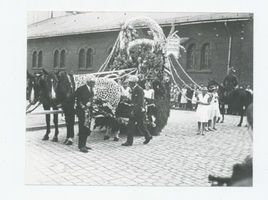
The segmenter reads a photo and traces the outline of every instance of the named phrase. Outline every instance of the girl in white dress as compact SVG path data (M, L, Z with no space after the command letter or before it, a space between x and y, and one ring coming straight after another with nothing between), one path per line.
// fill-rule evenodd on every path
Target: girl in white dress
M198 106L196 112L197 119L198 125L198 134L204 135L204 130L205 126L209 119L209 107L211 99L211 98L207 92L207 88L205 87L204 86L201 90L201 94L200 92L197 96L197 100Z
M216 122L218 118L219 116L220 118L219 102L219 97L217 92L217 88L215 87L212 88L213 90L211 104L211 110L210 117L212 121L211 125L212 127L212 129L217 130L215 126L216 126Z

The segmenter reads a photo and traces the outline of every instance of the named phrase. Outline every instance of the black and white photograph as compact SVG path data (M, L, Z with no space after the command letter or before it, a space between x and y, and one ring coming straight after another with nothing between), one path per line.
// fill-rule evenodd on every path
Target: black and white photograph
M10 200L81 200L111 200L239 200L267 200L268 163L267 104L268 100L267 63L268 30L267 26L268 4L265 0L246 1L180 0L63 0L11 0L1 1L0 34L1 76L0 80L1 96L0 175L1 199Z
M245 12L137 12L65 11L27 11L27 79L25 89L26 97L25 178L26 185L119 186L184 186L201 187L220 186L249 187L253 186L253 40L254 13Z

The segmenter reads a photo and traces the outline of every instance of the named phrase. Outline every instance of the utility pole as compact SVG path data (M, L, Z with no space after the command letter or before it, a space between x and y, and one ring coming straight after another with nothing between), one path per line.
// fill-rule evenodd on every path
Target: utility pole
M230 30L228 26L227 27L227 22L224 22L224 24L226 28L229 35L228 49L228 53L227 68L227 75L229 70L230 69L231 57L232 43L232 35Z

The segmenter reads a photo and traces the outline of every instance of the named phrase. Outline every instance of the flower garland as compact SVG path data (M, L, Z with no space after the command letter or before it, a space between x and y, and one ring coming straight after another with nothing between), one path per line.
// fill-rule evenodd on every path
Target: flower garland
M98 78L96 81L95 89L96 91L96 97L110 104L112 107L116 108L120 100L121 94L121 88L119 84L113 80L108 78Z
M116 108L120 100L121 94L121 88L119 84L113 80L108 78L104 78L96 78L95 91L95 97L98 99L100 99L108 103L114 108ZM74 79L76 87L76 88L80 87L86 83L87 77L91 74L83 74L81 75L74 75Z

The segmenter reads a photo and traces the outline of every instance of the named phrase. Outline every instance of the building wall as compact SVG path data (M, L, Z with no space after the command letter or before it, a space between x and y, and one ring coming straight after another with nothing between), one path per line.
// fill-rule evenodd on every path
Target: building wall
M119 32L110 32L108 33L101 33L87 34L71 36L57 37L40 39L28 40L28 47L27 63L28 61L27 67L29 71L40 70L37 68L32 70L32 55L33 51L39 52L41 49L43 52L43 68L50 70L54 69L53 65L54 59L53 54L56 49L60 50L64 49L66 52L66 70L70 72L71 71L78 73L83 73L96 72L99 68L104 62L108 55L108 51L113 45ZM85 49L92 48L93 50L93 67L87 70L78 68L79 50L84 47Z
M83 73L96 72L98 69L104 62L108 55L108 51L113 45L118 35L118 32L107 32L105 33L97 33L66 36L40 39L28 40L28 50L27 67L29 71L33 72L32 65L32 54L34 50L43 50L43 67L49 70L53 70L53 54L56 49L66 49L66 71L73 71L76 73ZM187 49L191 44L196 43L196 63L195 70L188 70L189 75L198 83L206 84L209 79L215 79L220 83L227 74L229 33L223 22L218 23L208 23L176 26L176 29L180 37L187 37L190 39L182 45ZM231 31L232 36L231 61L230 65L235 67L240 84L248 84L252 85L253 81L253 21L242 21L240 22L228 22L227 25ZM80 48L90 48L94 48L93 65L92 69L84 70L78 70L78 56ZM211 48L210 55L210 69L205 71L197 70L200 68L201 52L202 44L209 43ZM182 65L186 70L186 58L187 53L181 51L181 57L179 60ZM170 27L165 27L164 31L166 35L169 33Z

